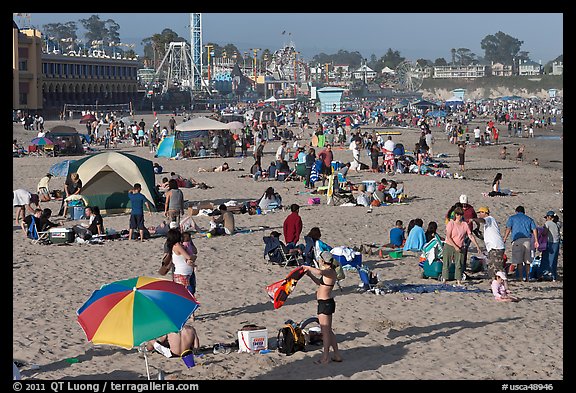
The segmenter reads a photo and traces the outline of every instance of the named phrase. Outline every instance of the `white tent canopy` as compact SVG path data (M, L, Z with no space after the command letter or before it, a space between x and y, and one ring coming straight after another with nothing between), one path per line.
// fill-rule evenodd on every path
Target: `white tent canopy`
M456 96L452 96L452 97L445 101L448 103L448 102L459 103L463 103L463 100L460 98Z
M271 97L263 101L266 102L277 102L278 100L273 96L271 96Z
M176 125L176 131L188 131L211 130L228 130L229 128L227 124L219 121L204 117L198 117L189 120L178 125Z
M386 66L386 67L383 68L381 72L382 73L395 74L395 71Z

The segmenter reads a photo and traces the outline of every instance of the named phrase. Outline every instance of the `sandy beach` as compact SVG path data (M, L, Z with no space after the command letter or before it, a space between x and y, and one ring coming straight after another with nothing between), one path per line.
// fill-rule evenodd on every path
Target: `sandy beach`
M490 292L490 281L485 273L473 273L465 282L468 292L397 293L358 293L359 275L348 271L341 290L335 289L336 303L333 326L344 361L320 366L312 363L321 357L321 346L308 346L306 350L288 357L273 350L266 354L231 353L223 354L208 353L197 359L197 366L188 370L180 359L167 359L155 352L147 356L153 378L161 368L171 380L466 380L551 381L564 379L563 249L559 258L559 280L534 282L509 281L512 292L523 300L517 303L497 303ZM184 160L154 158L148 147L133 147L127 143L119 144L118 151L131 153L161 164L166 174L156 176L156 183L172 171L208 184L210 189L182 188L186 200L193 202L207 201L217 203L258 199L269 185L281 194L284 205L299 204L305 234L314 226L321 228L323 241L334 247L388 242L389 232L398 218L406 224L413 218L438 222L440 235L445 235L444 214L465 193L472 207L488 206L504 234L505 222L519 204L525 207L526 213L542 226L546 212L553 209L562 218L563 144L561 126L535 130L535 138L509 138L504 130L499 141L507 146L511 157L505 161L498 158L499 146L468 147L465 172L458 171L458 145L450 144L441 128L433 127L434 153L445 153L449 171L464 175L464 180L396 173L392 178L403 183L410 202L373 208L326 205L326 197L321 195L322 205L308 206L303 182L257 181L239 175L248 174L254 158L215 158ZM22 363L22 379L53 380L146 380L145 357L135 349L90 344L77 321L76 311L102 284L138 276L157 277L165 238L154 238L144 242L109 240L102 244L34 245L15 224L13 208L13 359ZM298 321L316 315L315 284L304 276L283 307L275 311L264 287L283 278L291 270L263 260L264 237L274 230L280 231L289 210L262 215L236 214L236 225L252 232L211 238L196 234L192 237L198 249L197 298L201 304L194 321L188 321L199 333L201 346L235 342L238 330L247 323L266 327L271 344L287 319ZM363 262L381 277L380 285L407 284L437 284L437 280L423 280L416 255L391 260L363 254ZM36 190L37 183L53 164L72 157L13 157L13 189ZM516 191L517 196L491 198L482 195L489 191L496 172L503 172L503 186ZM419 129L401 129L393 138L411 151L420 134ZM128 229L128 214L104 215L104 226L117 230ZM36 134L15 123L12 136L25 146ZM218 173L198 173L198 168L221 165L225 160L237 171ZM391 176L364 171L348 176L353 183ZM267 143L263 162L266 166L273 160L279 141ZM352 159L351 150L335 147L335 159L346 162ZM77 121L46 121L46 129L65 123L86 132ZM156 225L167 219L159 212L145 218L147 226ZM523 163L514 159L518 145L526 145ZM197 216L196 221L203 229L209 229L209 216ZM50 182L51 189L63 189L64 179L57 177ZM61 202L52 201L41 204L57 213ZM152 114L134 116L152 125ZM167 125L170 115L160 114L161 125ZM506 255L511 256L511 241L506 242ZM363 153L363 161L369 165L370 161ZM537 157L541 166L531 164ZM69 228L76 222L66 221Z

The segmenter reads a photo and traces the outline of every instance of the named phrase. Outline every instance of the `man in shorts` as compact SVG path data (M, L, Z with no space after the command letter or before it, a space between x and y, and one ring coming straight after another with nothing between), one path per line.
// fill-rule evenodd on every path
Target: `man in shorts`
M150 204L146 198L141 192L141 184L135 183L132 189L128 191L128 196L131 203L131 212L129 226L129 230L128 239L132 240L133 231L137 229L139 232L141 241L144 241L144 213L143 209L145 204L148 209L149 214L151 217L151 208Z
M519 277L524 281L528 280L530 267L531 253L530 239L533 234L534 241L534 249L538 249L539 246L537 232L537 226L533 219L525 214L525 210L523 206L517 206L515 210L516 214L509 217L506 223L506 231L503 238L504 244L510 235L512 240L512 262L519 270ZM524 270L526 270L526 274L524 276Z

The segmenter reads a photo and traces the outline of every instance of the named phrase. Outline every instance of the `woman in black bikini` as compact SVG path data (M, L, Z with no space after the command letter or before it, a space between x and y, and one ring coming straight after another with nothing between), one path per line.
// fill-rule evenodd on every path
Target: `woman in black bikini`
M333 258L332 254L328 251L323 251L320 260L321 265L319 269L309 266L304 265L303 267L306 273L318 286L316 294L318 303L318 317L321 329L323 340L323 354L318 364L325 364L330 361L329 352L331 346L335 355L330 360L341 363L342 359L339 352L335 334L332 329L332 316L335 311L335 302L332 296L332 290L337 281L335 267L332 262ZM320 274L320 278L315 276Z

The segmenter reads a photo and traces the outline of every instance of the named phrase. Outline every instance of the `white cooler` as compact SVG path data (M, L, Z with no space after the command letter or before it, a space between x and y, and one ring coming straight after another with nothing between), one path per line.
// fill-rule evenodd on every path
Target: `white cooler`
M48 229L49 239L53 244L73 243L75 238L74 232L72 228L66 228L57 227Z

